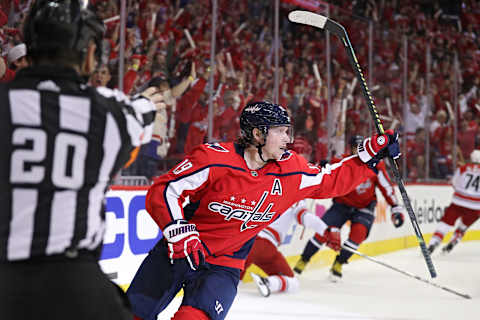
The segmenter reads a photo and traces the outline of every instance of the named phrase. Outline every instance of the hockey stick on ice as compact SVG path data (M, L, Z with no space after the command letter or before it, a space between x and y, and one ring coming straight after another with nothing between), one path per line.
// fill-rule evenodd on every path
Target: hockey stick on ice
M426 283L433 286L462 297L466 299L471 299L471 296L467 294L460 293L454 290L437 284L430 281L419 276L397 268L386 263L355 250L345 245L342 245L342 248L350 252L360 256L366 259L381 265L410 277Z
M288 17L290 21L297 23L311 26L331 32L339 38L345 46L349 60L359 81L364 96L378 133L383 135L385 130L367 85L363 74L347 34L345 28L336 22L322 15L313 13L308 11L296 10L289 13ZM399 188L404 204L409 216L428 269L432 278L436 277L436 271L428 251L409 198L400 175L398 165L394 159L390 158L391 166L395 180Z

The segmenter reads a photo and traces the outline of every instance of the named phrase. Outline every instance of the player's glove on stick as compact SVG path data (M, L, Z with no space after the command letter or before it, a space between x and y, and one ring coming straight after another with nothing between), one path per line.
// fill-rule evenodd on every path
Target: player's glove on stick
M398 133L392 130L388 130L382 135L376 134L366 139L357 147L359 158L365 163L376 173L378 173L376 167L379 161L385 157L389 156L396 160L401 156L400 149L398 141Z
M339 251L341 248L341 242L340 229L335 227L328 227L322 236L320 236L322 242L326 243L326 245L336 251Z
M404 221L404 209L403 207L399 205L396 205L391 207L391 218L393 225L397 228L401 227L403 225Z
M196 270L205 263L205 252L202 244L195 224L192 224L185 220L176 220L166 226L166 227L163 231L164 236L168 244L169 257L173 265L175 259L186 259L188 262L192 270Z

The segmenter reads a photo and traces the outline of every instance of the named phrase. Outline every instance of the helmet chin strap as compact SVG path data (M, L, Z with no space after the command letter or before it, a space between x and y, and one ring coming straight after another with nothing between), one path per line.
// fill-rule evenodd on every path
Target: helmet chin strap
M268 160L265 160L262 155L263 155L262 148L266 145L264 144L259 144L258 146L257 144L257 149L260 159L264 162L268 162Z
M266 145L266 141L267 137L266 136L268 132L267 130L267 133L263 132L263 143L258 143L257 148L258 153L261 160L266 163L267 161L268 163L268 158L266 161L263 157L263 153L262 148Z
M269 159L265 160L263 157L263 153L262 148L266 145L266 141L268 133L268 129L263 131L262 130L263 136L263 143L258 143L256 146L260 159L265 163L266 163L270 160L274 160L273 159Z

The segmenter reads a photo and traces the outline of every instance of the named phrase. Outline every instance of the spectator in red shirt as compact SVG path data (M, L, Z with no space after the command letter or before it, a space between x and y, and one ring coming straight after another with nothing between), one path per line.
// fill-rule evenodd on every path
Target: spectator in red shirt
M459 128L457 139L462 155L464 159L468 159L470 155L475 148L475 140L477 132L476 122L473 126L469 126L470 122L467 118L463 118L461 122Z
M208 114L207 93L203 91L195 103L191 112L191 121L188 128L187 135L185 143L184 152L186 154L190 153L193 149L195 147L198 145L206 142L206 138L208 126Z
M311 162L313 148L312 147L308 140L300 136L294 139L294 141L289 148L293 150L302 156L309 162Z
M426 179L425 172L425 130L422 126L416 129L414 139L407 141L407 150L408 158L407 162L408 166L408 177L413 180L422 179Z
M239 118L238 116L240 111L239 105L239 101L237 99L238 95L235 91L231 90L227 90L224 95L223 99L224 105L219 107L219 114L215 117L214 126L215 126L214 133L221 141L228 141L235 140L240 133Z
M447 114L445 110L440 110L435 113L435 117L433 121L431 122L430 127L430 134L433 135L433 138L437 143L440 130L443 130L448 123Z
M208 108L205 108L206 94L203 94L207 84L207 80L210 72L202 70L199 74L199 78L192 83L192 87L181 96L177 103L176 119L177 125L176 133L177 131L176 152L182 154L187 147L187 142L189 133L193 121L200 121L207 116ZM188 149L198 144L203 143L203 136L201 137L196 137L195 141L195 145L188 147ZM200 131L195 133L201 135ZM188 143L192 143L193 141L188 142Z
M453 155L454 151L453 130L453 126L448 127L442 131L440 138L441 144L440 142L437 148L438 154L434 159L434 168L437 168L439 176L438 177L442 179L448 179L452 176L453 172ZM462 153L459 146L457 144L457 162L460 163L464 162Z

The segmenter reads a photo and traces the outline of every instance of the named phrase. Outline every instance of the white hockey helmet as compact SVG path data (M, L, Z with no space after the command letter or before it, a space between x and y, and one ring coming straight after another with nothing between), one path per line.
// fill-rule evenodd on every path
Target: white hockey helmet
M479 149L472 151L472 153L470 154L470 158L471 162L476 163L480 163L480 149Z

